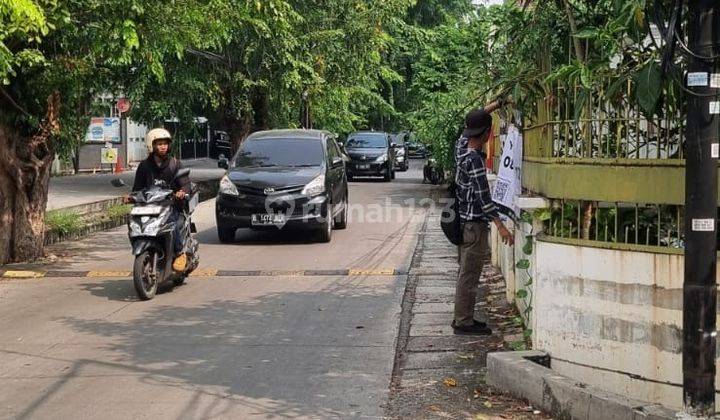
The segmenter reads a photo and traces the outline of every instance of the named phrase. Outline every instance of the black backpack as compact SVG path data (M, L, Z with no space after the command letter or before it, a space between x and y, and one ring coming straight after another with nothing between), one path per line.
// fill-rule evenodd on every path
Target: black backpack
M454 182L451 182L448 189L450 201L442 210L440 223L442 231L450 242L455 245L461 245L463 241L463 229L459 211L459 207L456 190L456 186Z

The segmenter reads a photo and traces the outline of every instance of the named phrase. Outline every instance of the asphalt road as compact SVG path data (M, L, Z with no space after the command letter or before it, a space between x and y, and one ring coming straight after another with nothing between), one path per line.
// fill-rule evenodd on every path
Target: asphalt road
M220 245L214 230L214 201L203 203L195 214L201 245L201 268L205 273L147 303L136 300L130 278L118 277L114 270L130 271L132 261L124 228L52 248L60 260L42 269L93 270L98 277L7 280L0 281L0 358L0 418L169 418L381 418L392 370L405 275L376 275L386 269L407 270L428 205L429 186L421 184L420 162L415 160L413 168L393 182L359 181L350 184L351 213L348 229L335 232L331 244L314 243L308 235L240 231L234 244ZM213 277L215 270L258 270L264 273L242 277ZM350 276L312 276L301 271L355 269Z

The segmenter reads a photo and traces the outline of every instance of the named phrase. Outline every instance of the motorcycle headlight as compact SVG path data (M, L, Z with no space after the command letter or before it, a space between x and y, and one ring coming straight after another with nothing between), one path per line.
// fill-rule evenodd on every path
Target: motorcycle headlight
M222 194L239 196L239 192L234 184L226 174L220 181L219 192Z
M377 163L383 163L387 161L388 156L387 154L383 154L383 155L378 156L375 161Z
M321 174L308 183L304 188L300 194L307 195L314 195L319 194L325 192L325 175Z
M399 148L397 151L397 156L404 156L405 154L405 149L403 148Z

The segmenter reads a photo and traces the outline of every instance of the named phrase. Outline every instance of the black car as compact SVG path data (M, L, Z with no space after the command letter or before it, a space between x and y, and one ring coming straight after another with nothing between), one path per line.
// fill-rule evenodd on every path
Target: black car
M395 144L392 142L390 134L383 132L356 132L349 135L344 146L350 160L347 166L347 176L350 181L356 176L382 176L386 182L395 178L395 170L394 166L395 158Z
M312 130L273 130L254 133L248 137L230 162L222 160L218 163L229 170L221 180L216 205L216 216L218 236L221 242L233 241L237 228L268 229L309 228L317 231L321 241L330 242L333 229L344 229L347 223L348 201L348 190L345 163L334 135L328 132Z
M413 158L425 158L428 154L425 146L421 144L411 140L408 144L408 157Z
M407 171L409 168L409 152L408 141L410 137L409 133L405 132L400 132L402 133L395 134L393 142L396 144L395 150L396 148L395 166L397 170L403 171Z

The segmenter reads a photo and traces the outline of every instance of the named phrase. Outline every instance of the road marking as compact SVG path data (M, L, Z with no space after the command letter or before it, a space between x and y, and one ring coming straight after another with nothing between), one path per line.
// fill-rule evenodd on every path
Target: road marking
M41 278L45 276L44 272L35 271L15 270L7 270L2 275L3 278Z
M358 276L396 276L407 275L407 269L377 268L373 269L348 269L302 270L248 270L244 271L236 270L201 269L191 273L189 277L316 277L333 276L337 277ZM4 272L0 271L0 278L106 278L129 277L133 274L129 271L113 270L93 270L89 271L55 270L41 271L19 270L9 270Z
M353 269L349 270L349 276L382 276L395 275L395 269L389 269Z
M216 269L200 269L202 270L197 270L193 271L190 275L190 277L213 277L217 276L218 270Z
M132 273L128 271L89 271L85 277L91 277L95 278L100 277L129 277Z

